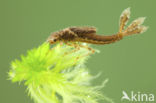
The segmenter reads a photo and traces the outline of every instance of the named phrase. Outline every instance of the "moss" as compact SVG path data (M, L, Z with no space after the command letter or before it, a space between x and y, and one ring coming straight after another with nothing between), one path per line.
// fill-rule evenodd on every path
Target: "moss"
M85 65L85 63L89 57L90 56L83 56L90 52L89 51L85 49L81 48L81 49L75 52L71 52L74 48L66 45L62 45L58 44L54 47L52 49L48 43L45 43L40 46L31 50L28 51L26 56L22 55L20 60L14 60L11 65L12 67L8 74L9 74L9 78L14 82L19 82L24 81L24 82L27 87L28 94L32 97L31 98L37 103L98 103L99 98L100 99L105 99L111 101L106 97L101 94L99 90L99 89L104 86L92 86L90 82L95 77L91 75Z

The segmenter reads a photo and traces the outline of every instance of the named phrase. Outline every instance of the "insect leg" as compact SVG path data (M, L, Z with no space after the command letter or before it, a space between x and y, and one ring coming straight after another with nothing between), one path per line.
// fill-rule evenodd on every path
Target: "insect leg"
M77 58L77 59L81 58L85 56L88 56L95 53L95 50L87 46L79 44L78 46L82 48L84 48L88 50L89 52L86 54L82 56L78 57Z
M78 46L86 49L90 51L89 55L91 52L91 54L95 53L95 50L93 48L83 45L79 44L81 45Z
M68 52L65 53L65 55L72 53L73 53L79 50L81 48L77 45L79 44L66 42L64 43L69 46L74 47L74 49L72 51Z

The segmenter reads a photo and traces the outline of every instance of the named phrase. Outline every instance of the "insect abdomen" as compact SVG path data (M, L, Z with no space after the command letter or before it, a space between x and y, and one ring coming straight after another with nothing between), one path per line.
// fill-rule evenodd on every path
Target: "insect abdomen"
M86 34L84 38L79 38L80 43L81 42L84 42L94 44L107 44L115 42L122 39L122 34L121 36L116 34L116 35L107 36L103 36L94 34L88 34L87 36Z

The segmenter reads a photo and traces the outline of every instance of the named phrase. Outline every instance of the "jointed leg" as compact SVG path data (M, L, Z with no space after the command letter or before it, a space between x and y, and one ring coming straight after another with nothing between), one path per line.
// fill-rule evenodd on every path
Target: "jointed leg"
M65 55L76 52L76 51L80 50L80 47L77 45L79 44L66 42L64 43L69 46L73 47L75 48L71 51L70 52L66 52Z
M77 59L87 56L89 56L91 54L95 53L95 50L87 46L80 44L79 43L79 47L87 49L89 52L86 54L80 57L77 57Z
M96 53L95 52L95 50L87 46L79 44L81 45L78 46L86 49L90 51L89 55L90 54Z
M95 50L87 46L80 44L72 42L71 43L69 42L65 42L66 45L74 47L74 48L76 48L71 51L67 53L64 54L66 55L70 53L73 53L79 50L81 49L79 48L83 48L88 50L89 52L86 54L80 57L77 57L77 59L78 59L82 57L87 56L91 54L95 53Z

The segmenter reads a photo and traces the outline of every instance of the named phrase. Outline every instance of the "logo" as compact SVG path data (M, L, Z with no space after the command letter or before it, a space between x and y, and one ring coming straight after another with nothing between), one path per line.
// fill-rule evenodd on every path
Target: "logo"
M154 100L154 94L150 93L147 94L147 93L136 92L132 91L129 93L124 92L126 91L122 91L122 94L121 101L124 101L125 100L133 102L134 101L135 102L139 101L137 102L153 102Z

